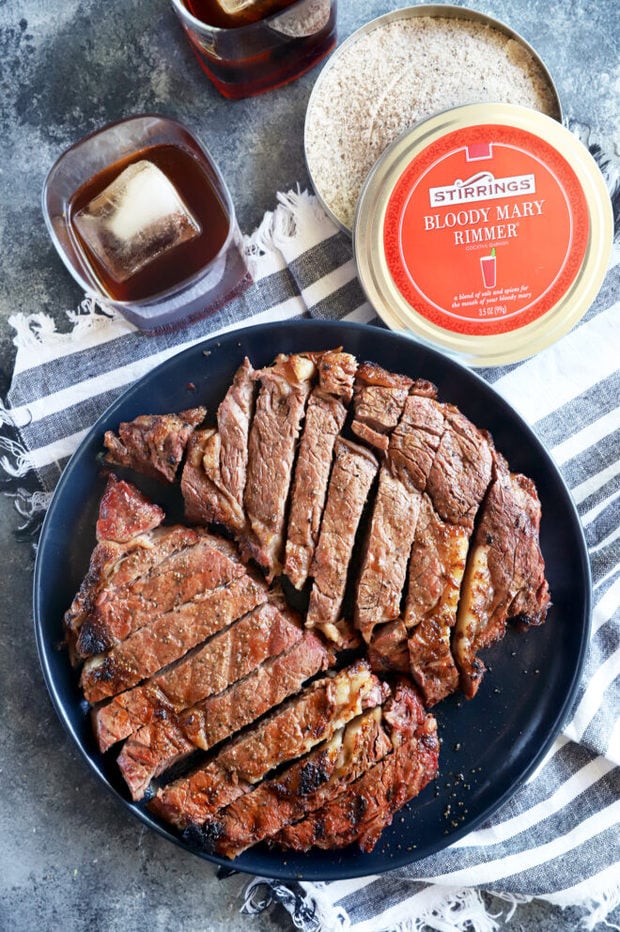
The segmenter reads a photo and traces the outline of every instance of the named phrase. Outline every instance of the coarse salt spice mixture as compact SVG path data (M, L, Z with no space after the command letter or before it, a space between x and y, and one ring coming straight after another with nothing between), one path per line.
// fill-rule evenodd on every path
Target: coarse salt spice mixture
M361 34L341 50L323 72L310 101L306 123L306 157L316 193L345 229L351 229L359 195L368 173L391 142L416 123L440 111L473 102L517 103L557 118L557 95L540 65L524 45L499 30L475 20L429 16L408 16L378 23L374 29Z

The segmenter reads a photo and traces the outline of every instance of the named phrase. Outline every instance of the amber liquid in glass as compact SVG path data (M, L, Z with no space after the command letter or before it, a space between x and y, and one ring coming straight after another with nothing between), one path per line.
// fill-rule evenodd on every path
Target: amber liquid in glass
M305 3L294 0L260 0L235 14L225 11L217 0L183 0L186 8L194 17L205 24L205 30L216 26L216 31L207 39L198 30L186 25L186 30L194 52L201 66L217 89L226 97L234 99L252 96L283 85L305 73L333 50L336 43L336 0L316 0Z
M228 237L231 221L228 211L218 191L218 180L199 149L194 153L175 145L162 144L143 148L113 163L90 179L76 191L68 205L68 222L71 233L103 292L112 300L123 302L140 301L167 291L196 276L218 254ZM81 238L72 219L125 170L130 165L141 160L148 160L159 168L174 186L200 225L201 233L193 239L179 244L151 261L122 282L114 280L99 259Z

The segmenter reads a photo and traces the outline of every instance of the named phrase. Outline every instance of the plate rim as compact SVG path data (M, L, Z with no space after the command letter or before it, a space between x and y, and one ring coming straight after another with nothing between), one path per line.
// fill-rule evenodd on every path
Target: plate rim
M563 476L539 437L519 412L481 375L436 349L417 342L408 336L373 325L347 321L304 319L291 319L246 326L207 337L172 355L125 388L94 422L64 467L43 520L38 542L33 575L32 604L36 647L48 694L56 713L90 770L122 807L162 837L184 850L220 867L255 876L266 876L265 867L255 863L254 849L250 849L234 860L207 853L191 845L164 824L159 822L140 804L123 797L85 747L67 712L68 703L62 700L49 663L49 652L57 649L45 635L41 607L43 581L42 575L49 529L62 502L62 497L80 458L107 421L151 380L154 374L182 359L229 342L241 342L251 334L254 339L275 329L291 328L300 333L321 330L348 333L381 334L383 339L434 358L435 362L494 396L494 401L514 419L561 488L569 522L576 530L577 558L584 582L581 636L571 678L546 737L502 793L493 799L493 803L462 826L426 845L422 854L412 851L392 857L381 868L365 866L365 858L374 855L362 855L348 867L344 863L342 871L311 866L303 873L286 865L286 852L279 852L268 872L269 877L279 880L325 881L350 879L376 874L383 874L415 863L441 851L477 829L484 820L490 818L510 799L541 763L565 724L581 681L591 636L592 618L592 572L583 526L573 498Z

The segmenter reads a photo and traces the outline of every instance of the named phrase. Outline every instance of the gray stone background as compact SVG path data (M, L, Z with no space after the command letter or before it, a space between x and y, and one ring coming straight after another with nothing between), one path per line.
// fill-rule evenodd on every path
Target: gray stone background
M233 103L220 97L200 71L166 0L25 0L0 0L0 396L8 389L14 358L9 314L45 311L66 329L65 311L78 305L81 295L48 240L40 210L40 190L48 169L63 149L98 126L134 113L156 111L179 118L202 139L225 172L244 232L251 232L274 202L275 191L307 183L302 144L305 108L317 71L282 89L254 99ZM146 830L103 790L81 760L53 712L38 665L31 618L32 543L15 541L20 519L9 500L0 495L0 544L2 555L2 595L0 605L0 930L13 932L105 930L111 932L182 930L273 932L293 927L282 910L251 919L238 914L246 877L217 881L210 866ZM566 116L589 127L595 139L620 140L617 0L480 0L475 7L508 23L536 47L557 82ZM578 929L577 914L536 903L519 906L508 926L516 931ZM374 16L405 4L396 0L340 0L338 15L340 39ZM489 900L492 912L506 913L506 903ZM620 922L620 909L608 918Z

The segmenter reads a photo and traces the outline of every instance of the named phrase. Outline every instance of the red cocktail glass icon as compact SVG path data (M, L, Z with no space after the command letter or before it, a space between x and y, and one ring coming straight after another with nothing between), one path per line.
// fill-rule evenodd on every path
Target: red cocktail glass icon
M490 255L481 257L480 260L483 283L485 288L494 288L496 285L496 251L493 247Z

